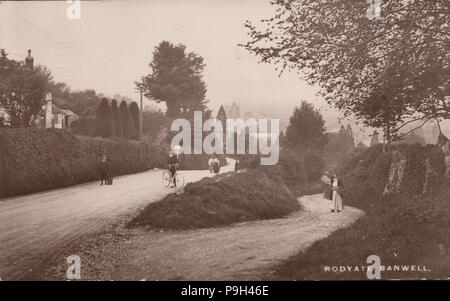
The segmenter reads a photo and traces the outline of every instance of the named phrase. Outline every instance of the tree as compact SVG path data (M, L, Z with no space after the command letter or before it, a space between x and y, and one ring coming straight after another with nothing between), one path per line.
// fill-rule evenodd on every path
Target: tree
M142 116L143 118L142 122L143 126L143 133L144 137L146 137L151 141L155 141L158 136L163 129L170 129L171 119L164 115L164 113L160 110L155 109L149 111L147 110L142 112Z
M151 73L142 78L142 82L135 85L143 88L145 92L145 96L153 99L158 103L164 102L167 107L166 114L171 117L184 115L186 112L199 111L204 111L206 108L206 85L203 81L202 76L204 65L202 57L194 53L186 53L186 47L182 44L175 46L171 42L163 41L155 48L153 55L153 60L149 65L151 69Z
M94 117L96 109L99 105L101 100L104 96L96 93L96 91L91 89L79 91L71 91L69 87L65 83L59 82L52 86L51 90L53 95L53 100L56 105L61 108L73 111L76 114L81 117L86 116L90 116Z
M114 98L111 102L111 110L114 122L115 128L115 130L114 135L120 137L124 136L123 135L123 128L121 116L118 108L117 102Z
M216 119L220 120L222 123L222 124L224 128L226 124L226 120L227 118L226 113L224 108L222 104L219 109L217 114Z
M95 124L95 119L91 117L80 117L80 118L73 121L70 126L70 130L73 134L78 135L92 136L92 132Z
M130 114L129 109L127 103L123 100L120 105L119 107L119 111L121 118L123 130L123 136L129 139L135 139L135 135L136 131L135 130L134 123Z
M350 149L351 148L355 147L355 141L352 129L350 124L348 124L346 128L346 131L347 143Z
M94 136L106 137L110 137L115 135L115 126L113 117L111 109L109 102L105 97L101 101L96 113L93 131L92 134Z
M321 89L321 93L329 103L344 111L346 115L352 114L363 120L366 125L383 128L387 141L395 140L408 133L400 133L401 128L407 123L419 120L425 122L430 119L449 118L449 104L445 102L444 91L450 82L450 59L449 44L450 2L446 0L414 0L408 1L384 0L381 4L381 18L369 19L365 15L369 5L364 1L357 0L341 1L315 0L276 0L271 3L278 7L274 17L262 21L262 29L249 22L245 23L249 31L250 41L244 47L261 58L262 62L273 63L282 71L292 69L304 75L304 79L311 84L317 84Z
M293 146L299 147L306 150L323 149L325 140L325 134L324 121L322 115L310 104L303 100L300 107L296 107L293 114L290 118L290 123L287 128L286 135L287 142Z
M44 66L39 66L31 68L22 66L17 62L7 58L7 54L2 48L0 60L0 106L7 114L9 118L10 127L30 127L35 119L41 111L46 102L45 96L50 90L52 84L52 76L50 71Z
M139 138L140 128L140 123L139 108L136 102L131 102L129 106L129 110L133 123L135 131L134 136L135 140L137 138Z

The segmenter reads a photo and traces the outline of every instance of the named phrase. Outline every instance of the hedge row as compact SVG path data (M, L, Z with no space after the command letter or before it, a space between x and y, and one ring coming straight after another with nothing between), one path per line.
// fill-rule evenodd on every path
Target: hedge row
M141 172L153 168L166 168L169 144L159 145L138 142L117 137L104 139L96 137L76 136L66 131L55 129L47 129L28 128L24 129L0 129L0 198L69 186L92 181L99 179L99 168L102 151L101 143L105 145L105 150L109 160L111 174L115 176ZM181 169L208 169L208 155L180 155ZM219 156L222 166L226 162L224 156Z
M225 173L212 178L205 178L197 182L187 184L182 195L172 194L167 196L160 202L151 203L128 225L129 227L146 226L152 229L188 229L214 227L226 225L238 222L276 218L281 217L300 208L299 203L283 182L278 182L270 179L268 175L260 170L251 170L240 173Z
M99 166L101 159L101 144L104 140L106 152L109 158L111 174L116 176L144 171L150 168L166 166L167 148L159 146L144 144L119 138L109 139L94 138L81 136L75 136L66 131L53 129L42 129L28 128L26 129L0 129L0 161L1 165L0 172L0 197L5 197L35 192L61 187L74 185L99 179Z

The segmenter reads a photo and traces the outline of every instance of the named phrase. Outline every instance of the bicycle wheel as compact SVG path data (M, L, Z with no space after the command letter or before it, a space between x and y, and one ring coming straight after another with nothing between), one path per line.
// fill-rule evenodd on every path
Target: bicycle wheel
M185 181L184 177L181 173L177 172L175 175L176 182L177 188L181 188L184 187Z
M171 175L169 171L164 171L162 174L162 180L163 184L165 187L169 187L171 184Z

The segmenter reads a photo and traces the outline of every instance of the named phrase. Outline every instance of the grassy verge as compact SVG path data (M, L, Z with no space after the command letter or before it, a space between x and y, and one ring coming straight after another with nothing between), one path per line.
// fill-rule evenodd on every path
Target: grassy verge
M255 171L249 171L240 173L227 173L211 178L205 178L195 183L191 183L186 186L184 191L181 195L172 194L166 197L162 201L149 204L128 226L146 226L159 229L186 229L212 227L227 225L232 223L252 220L276 218L281 217L300 208L296 199L284 184L270 180L266 174Z
M305 252L291 257L278 267L275 273L275 279L315 280L322 279L367 279L366 271L362 270L361 266L367 266L366 260L369 255L378 255L386 270L380 273L382 279L448 278L450 269L450 264L448 260L450 253L450 177L443 178L443 185L432 194L415 196L385 196L381 194L386 183L391 159L389 155L381 155L379 149L372 149L353 158L352 162L345 164L341 170L345 173L346 193L345 204L360 208L367 212L365 216L349 227L336 231L326 239L316 243ZM397 266L414 266L415 271L387 271L388 265L393 270ZM342 272L325 271L327 267L344 267ZM355 271L355 266L359 266L360 272ZM347 267L353 267L349 272ZM423 272L417 269L428 270Z
M301 208L296 197L323 191L323 186L318 179L322 173L323 164L320 157L311 155L303 156L294 151L285 149L280 155L280 161L275 166L260 166L258 156L247 156L243 158L241 168L246 169L245 172L224 174L211 178L205 178L198 182L188 184L182 194L178 195L173 194L166 197L160 202L150 204L130 223L128 227L141 226L159 229L187 229L223 226L238 222L276 218L279 218Z

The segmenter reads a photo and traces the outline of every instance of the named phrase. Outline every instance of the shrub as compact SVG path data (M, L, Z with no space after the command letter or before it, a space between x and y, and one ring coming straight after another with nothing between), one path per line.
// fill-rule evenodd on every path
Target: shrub
M138 138L139 137L140 127L140 117L139 108L136 102L131 102L129 106L129 110L131 118L132 119L135 131L134 136Z
M114 119L112 113L111 108L107 99L103 98L101 101L99 106L96 112L94 126L92 133L92 136L106 137L110 137L115 135L115 128Z
M286 186L281 182L272 181L265 173L256 170L239 173L230 173L222 174L212 178L205 178L200 181L186 185L184 192L180 195L172 194L166 197L162 201L149 204L129 225L130 227L137 226L147 226L151 228L166 229L188 229L220 226L238 222L281 217L299 208L298 202Z
M365 271L344 273L331 273L317 267L332 266L365 266L367 257L372 254L379 255L383 266L408 265L424 266L431 271L426 273L414 272L397 272L385 271L380 274L383 279L418 278L447 278L450 267L448 257L450 230L450 176L443 177L443 154L434 147L423 148L416 145L401 145L395 147L392 153L382 153L382 146L374 146L362 152L355 153L340 167L338 174L343 175L346 193L344 203L364 209L366 215L347 228L337 230L326 239L317 242L307 250L290 258L278 267L275 273L275 279L317 280L322 279L367 279ZM402 165L408 172L397 194L383 195L384 189L389 180L390 169L400 160L406 158ZM424 178L426 174L423 162L426 157L430 158L428 165L443 178L444 185L436 186L435 182L430 186L431 190L424 190L432 193L424 195L416 195L425 184Z
M111 102L111 110L114 121L115 129L115 135L113 136L122 137L123 135L123 128L121 116L118 108L117 102L114 98Z
M78 119L73 121L70 126L70 131L75 135L80 135L91 136L94 125L95 119L91 117L81 117Z
M34 192L78 184L99 179L98 166L100 162L101 149L100 145L104 140L106 151L110 159L111 172L113 176L139 172L155 167L165 167L167 148L155 145L141 144L121 138L104 139L81 136L76 136L66 131L54 129L46 129L28 128L24 129L0 129L1 160L0 189L0 197L4 197Z
M134 123L130 114L129 109L127 103L123 100L120 105L119 107L119 111L122 124L122 129L123 137L130 139L136 139L136 132L135 128Z

